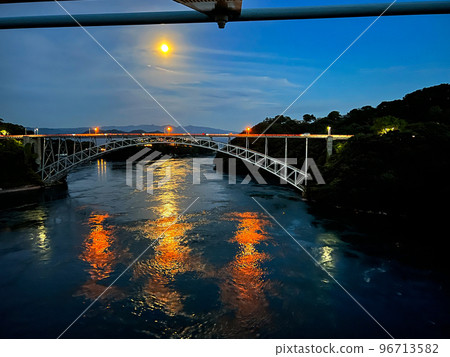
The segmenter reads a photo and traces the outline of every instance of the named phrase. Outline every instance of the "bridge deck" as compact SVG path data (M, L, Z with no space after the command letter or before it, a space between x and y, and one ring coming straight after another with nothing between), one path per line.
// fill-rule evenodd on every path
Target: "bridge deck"
M34 138L66 138L70 137L83 138L93 138L116 137L120 138L129 137L131 138L136 137L200 137L211 137L209 138L222 137L237 138L241 137L258 138L258 137L265 138L278 138L301 139L307 138L324 139L330 137L334 140L346 140L352 137L354 135L337 135L315 134L303 133L305 134L236 134L232 133L226 134L202 133L201 134L181 133L173 133L169 134L157 133L93 133L89 134L58 134L36 135L6 135L4 136L0 135L0 139L5 138L12 138L21 139L25 137Z
M73 167L97 158L109 152L135 146L150 146L154 144L168 144L194 146L205 148L210 150L227 154L271 173L302 191L308 179L307 165L304 170L288 163L288 139L306 139L305 157L307 157L308 145L308 139L326 139L327 150L331 149L333 140L348 140L352 135L327 135L306 133L302 134L221 134L203 133L199 134L177 133L94 133L92 134L25 135L4 136L1 138L10 138L21 139L24 143L31 144L37 156L36 162L39 166L39 172L44 183L51 183L63 178ZM284 159L269 156L268 146L268 138L281 139L285 141L285 152ZM264 154L250 148L250 138L262 138L265 142ZM245 138L245 147L232 144L230 138ZM215 138L227 138L228 140L215 140Z

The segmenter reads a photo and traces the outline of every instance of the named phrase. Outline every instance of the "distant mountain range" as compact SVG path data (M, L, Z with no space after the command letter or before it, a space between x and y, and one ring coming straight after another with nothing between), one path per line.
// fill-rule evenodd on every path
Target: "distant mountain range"
M171 133L183 133L188 132L193 134L210 133L218 134L237 133L232 131L228 131L220 129L208 127L195 126L189 125L184 127L186 131L179 127L170 125L130 125L126 126L103 126L99 127L99 132L126 133L138 133L143 132L150 133L154 133L158 132L162 133L170 126L172 128ZM39 128L38 134L80 134L89 132L89 130L93 133L95 128L83 127L78 127L76 128ZM36 128L27 128L27 130L33 131Z

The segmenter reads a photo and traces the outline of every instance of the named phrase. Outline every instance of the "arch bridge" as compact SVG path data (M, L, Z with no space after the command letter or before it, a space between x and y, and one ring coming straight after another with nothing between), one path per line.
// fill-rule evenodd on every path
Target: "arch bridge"
M307 172L289 164L287 156L289 139L306 139L306 151L308 139L325 139L327 143L327 150L330 155L333 140L348 140L352 135L324 135L302 134L266 134L262 135L256 134L129 134L103 133L101 134L74 134L9 136L9 137L23 140L24 144L33 144L34 151L37 155L38 171L44 184L50 184L56 182L66 176L71 169L97 158L107 153L130 147L158 144L166 144L192 146L203 148L226 154L239 159L271 173L302 191L306 182ZM269 139L285 139L285 158L274 158L269 155L268 144ZM250 139L265 141L265 152L263 153L250 149ZM231 144L231 138L245 138L246 147Z

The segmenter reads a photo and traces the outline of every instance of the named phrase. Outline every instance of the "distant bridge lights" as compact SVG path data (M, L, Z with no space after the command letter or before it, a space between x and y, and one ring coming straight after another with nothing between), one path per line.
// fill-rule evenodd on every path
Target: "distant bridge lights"
M97 134L99 132L99 128L98 127L94 127L96 128L93 128L94 133ZM89 128L88 131L89 134L91 134L91 128Z

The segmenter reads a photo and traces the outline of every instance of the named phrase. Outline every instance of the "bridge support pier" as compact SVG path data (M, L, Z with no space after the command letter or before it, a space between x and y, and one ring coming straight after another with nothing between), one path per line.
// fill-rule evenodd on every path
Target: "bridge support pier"
M333 149L333 138L332 136L328 136L327 139L327 157L330 157L332 155Z
M33 151L37 156L36 160L35 161L38 166L39 171L42 167L43 162L43 138L38 137L38 138L33 137L33 138L25 136L23 138L23 142L24 146L28 144L32 146Z

